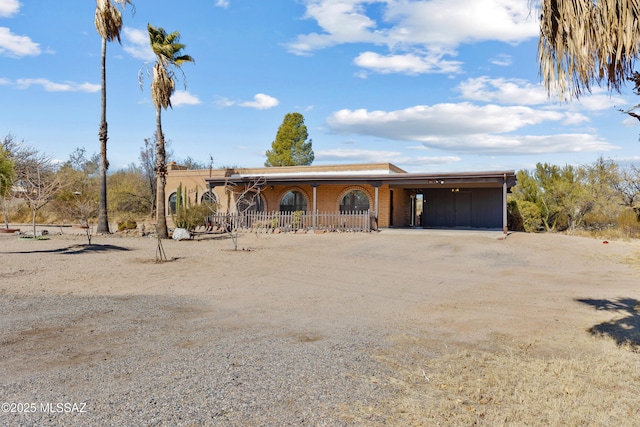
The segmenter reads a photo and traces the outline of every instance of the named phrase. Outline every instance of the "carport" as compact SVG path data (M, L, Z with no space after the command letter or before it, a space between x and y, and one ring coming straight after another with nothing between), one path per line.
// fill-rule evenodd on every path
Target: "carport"
M514 171L497 171L493 172L442 174L412 174L408 173L403 176L393 176L389 184L391 190L398 189L409 192L411 203L410 211L412 213L410 226L441 228L461 227L466 228L502 228L506 233L507 227L507 194L516 183L516 176Z

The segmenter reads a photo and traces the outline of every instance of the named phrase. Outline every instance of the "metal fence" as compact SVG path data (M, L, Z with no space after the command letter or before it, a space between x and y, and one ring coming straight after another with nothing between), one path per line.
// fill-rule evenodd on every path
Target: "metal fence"
M367 232L376 228L375 219L369 210L363 211L325 212L300 211L288 212L277 211L269 212L250 212L243 214L216 213L208 217L206 221L207 228L228 231L237 229L258 230L268 231L278 229L285 232L305 230L347 231L356 232Z

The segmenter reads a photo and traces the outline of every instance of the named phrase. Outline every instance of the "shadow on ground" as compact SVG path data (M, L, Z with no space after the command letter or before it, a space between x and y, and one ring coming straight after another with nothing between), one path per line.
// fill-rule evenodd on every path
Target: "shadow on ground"
M614 339L619 346L629 346L633 351L640 352L640 301L630 298L621 298L616 300L600 299L577 299L577 301L591 306L598 310L610 311L622 315L620 318L598 324L588 329L592 335L608 337Z
M46 253L59 253L72 255L95 252L124 251L128 251L131 249L115 245L78 244L74 245L71 245L67 247L61 248L41 250L16 251L10 252L1 252L7 254L23 254Z

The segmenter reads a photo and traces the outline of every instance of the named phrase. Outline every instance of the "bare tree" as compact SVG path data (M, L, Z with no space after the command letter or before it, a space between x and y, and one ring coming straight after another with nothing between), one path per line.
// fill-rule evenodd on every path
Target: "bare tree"
M179 164L185 167L190 170L203 170L208 168L207 164L198 161L194 159L190 156L187 156L187 157L183 159L178 161Z
M621 178L618 182L614 183L614 189L621 196L624 206L634 209L640 219L640 168L632 164L628 169L624 169L621 174Z
M139 158L141 166L143 172L152 196L151 205L151 210L150 214L153 218L156 208L157 186L156 188L157 183L155 173L155 168L156 160L155 149L156 143L149 138L144 138L144 147L141 149Z
M260 203L260 192L266 182L265 177L256 177L242 186L236 184L229 181L225 182L225 191L227 194L227 213L225 218L225 222L222 226L232 240L234 251L237 251L239 233L242 227L246 225L246 217L252 211L256 210ZM216 212L213 208L211 212Z
M32 156L20 171L17 171L17 176L14 185L14 191L17 197L23 198L32 211L33 229L33 236L36 237L36 216L38 211L52 200L62 185L57 174L50 158L43 154L36 156Z
M91 245L92 234L93 230L93 224L91 220L95 215L97 208L95 200L91 197L86 195L79 191L75 191L74 194L76 201L75 208L80 224L85 230L89 245Z
M15 136L9 134L0 141L0 145L8 160L12 163L13 169L13 173L7 176L2 185L8 190L4 194L0 194L4 218L5 228L9 228L8 219L8 213L10 200L14 195L13 190L18 177L24 174L27 167L37 158L38 154L37 150L24 144L24 141L18 141Z
M69 216L78 221L80 226L84 228L90 245L93 228L93 222L98 214L99 204L99 179L98 175L100 158L97 154L88 159L84 148L76 148L69 158L59 169L56 174L60 183L64 183L64 187L59 191L53 204L65 217Z
M5 228L8 228L8 215L7 198L11 192L15 173L14 162L11 160L9 152L0 145L0 201L4 213L5 221Z

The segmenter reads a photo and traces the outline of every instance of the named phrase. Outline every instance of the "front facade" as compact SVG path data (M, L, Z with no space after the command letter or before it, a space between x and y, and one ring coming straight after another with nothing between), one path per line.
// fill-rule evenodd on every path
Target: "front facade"
M273 212L353 212L368 210L378 227L432 227L499 228L506 231L506 194L516 183L515 171L435 174L408 173L389 162L373 164L247 168L203 170L187 170L172 163L168 168L166 192L168 196L166 215L170 218L175 207L176 191L180 184L192 203L215 202L219 211L232 212L242 209L242 203L239 199L248 195L254 196L250 209L254 211Z

